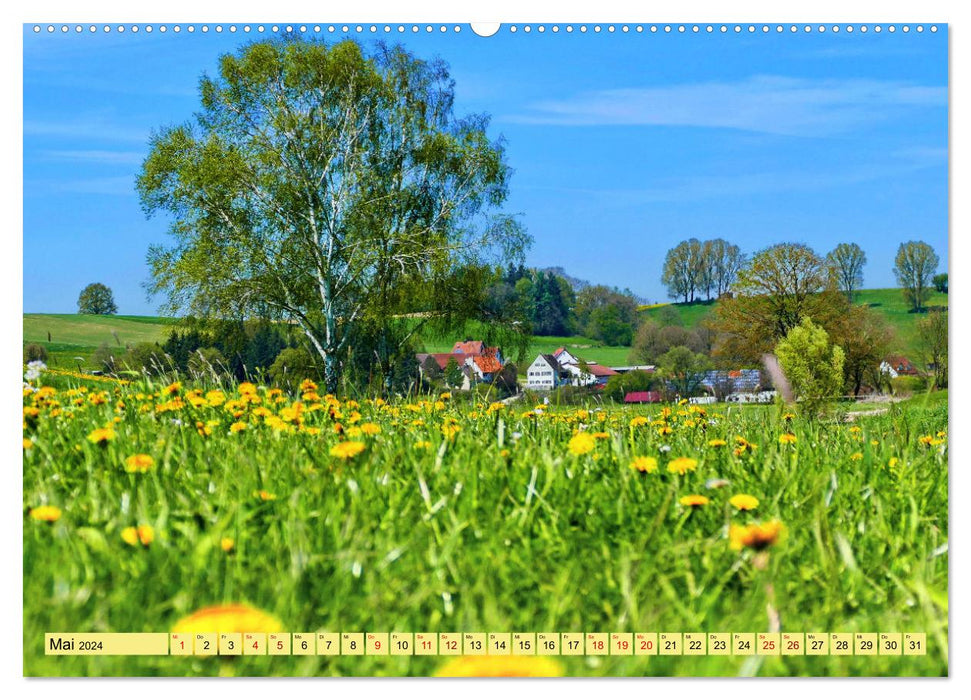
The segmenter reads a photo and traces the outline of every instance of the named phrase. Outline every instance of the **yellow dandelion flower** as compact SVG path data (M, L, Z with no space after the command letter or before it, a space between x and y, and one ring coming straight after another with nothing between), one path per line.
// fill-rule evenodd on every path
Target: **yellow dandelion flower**
M859 461L863 459L863 454L860 452L856 452L850 455L850 459L853 461Z
M356 441L346 441L338 443L331 447L329 452L330 456L346 460L353 458L362 453L366 448L364 443Z
M155 464L154 458L147 454L135 454L128 457L125 461L125 470L130 473L143 473L149 471Z
M27 438L23 438L23 450L30 450L34 445L33 441L31 439Z
M634 470L646 473L653 473L657 471L658 467L658 463L656 458L647 456L638 456L633 459L630 466Z
M87 437L88 441L94 444L103 446L116 437L115 431L111 428L99 428L91 432Z
M729 503L740 511L746 511L755 509L759 505L759 501L756 497L746 494L738 494L729 498Z
M594 450L595 446L595 438L591 434L584 432L580 432L573 436L568 443L568 450L575 455L584 455Z
M233 538L227 537L223 537L220 541L220 546L223 551L228 553L232 551L235 547L235 542Z
M418 450L423 450L431 448L432 444L430 441L424 440L420 440L414 443L414 448Z
M931 435L924 435L919 438L919 443L929 447L933 442L935 438Z
M701 507L707 505L709 502L709 498L705 496L696 494L692 494L681 497L679 500L680 504L685 507Z
M744 546L756 550L763 550L777 543L784 532L783 524L778 520L773 520L763 524L756 523L742 526L732 524L729 531L730 548L739 552Z
M668 435L672 433L672 428L665 425L657 428L657 433L662 436Z
M136 527L125 527L121 532L121 537L124 542L131 546L136 546L140 544L145 547L149 546L154 540L154 529L149 525L140 525Z
M727 445L727 443L725 440L716 438L717 439L712 439L707 442L708 446L717 448L718 447L723 447Z
M646 425L650 422L645 416L636 416L630 420L629 425L630 428L634 428Z
M258 490L253 493L254 498L264 501L269 501L276 500L277 496L274 494L265 490Z
M33 508L29 511L29 517L34 520L51 523L59 520L62 514L61 509L55 506L48 505L44 505Z
M165 387L162 391L162 395L168 396L178 394L182 386L180 382L175 382Z
M361 428L357 426L350 426L346 431L346 436L350 438L354 438L359 437L364 433Z
M450 660L437 670L434 675L438 677L557 677L563 675L563 669L560 663L549 657L539 656L467 656Z
M248 424L244 422L240 421L236 421L230 425L230 430L231 434L236 434L240 432L244 431L248 428Z
M609 438L609 432L600 431L598 432L593 433L593 437L596 439L605 439Z
M240 395L248 395L255 394L257 390L255 385L249 382L242 382L237 388Z
M779 436L778 440L780 444L785 445L789 445L797 443L797 438L794 434L790 433L784 433Z
M191 634L205 632L228 633L271 633L280 632L283 628L282 623L275 617L263 611L245 604L233 603L203 608L177 622L171 631L178 633Z
M668 472L683 475L690 471L693 471L697 468L698 460L686 457L679 457L670 461L667 468Z
M375 435L381 433L381 429L379 425L371 422L366 422L361 425L360 428L363 433L369 435Z
M888 468L892 468L896 467L899 461L897 457L891 457L888 461Z

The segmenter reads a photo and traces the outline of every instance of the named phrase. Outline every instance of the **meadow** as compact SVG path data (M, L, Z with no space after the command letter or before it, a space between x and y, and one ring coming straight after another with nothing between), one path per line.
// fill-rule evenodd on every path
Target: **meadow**
M510 667L569 675L945 675L948 671L948 482L946 401L919 398L849 422L804 420L785 407L667 406L586 409L474 403L460 394L356 401L329 397L308 381L296 396L251 383L225 387L109 380L49 369L25 384L23 475L24 674L29 675L428 675L443 671L445 657L46 657L42 637L48 631L165 631L193 628L192 614L218 604L241 603L252 609L243 622L238 608L217 623L291 631L810 631L926 631L928 655L900 657L554 657L552 661L492 659L491 673Z

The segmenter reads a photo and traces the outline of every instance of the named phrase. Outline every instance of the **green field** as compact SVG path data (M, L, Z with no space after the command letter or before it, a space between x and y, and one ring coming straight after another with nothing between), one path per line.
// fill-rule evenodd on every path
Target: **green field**
M175 321L170 318L142 316L108 316L69 314L23 314L23 342L42 344L49 351L49 365L76 369L78 365L77 357L81 357L81 365L89 369L90 357L103 342L110 346L123 348L127 345L143 342L162 342L167 335L169 326Z
M598 341L580 336L568 336L564 337L550 336L534 336L526 354L526 360L519 368L520 374L525 375L526 368L535 359L538 354L551 353L560 347L564 347L574 354L592 363L597 363L608 366L616 366L627 365L630 347L622 346L610 346L604 345ZM445 339L430 339L424 343L425 351L430 352L450 352L455 342Z
M338 403L307 393L300 400L241 385L216 393L88 380L47 372L37 383L51 388L24 394L23 539L24 675L426 675L442 670L442 657L50 657L41 648L47 631L223 631L245 626L250 631L471 631L924 632L927 636L926 656L759 656L556 657L538 671L577 675L946 675L948 671L948 539L947 404L921 396L883 413L856 417L854 423L809 422L774 407L687 409L532 410L522 405L485 407L452 400ZM245 602L262 619L241 622L237 608L220 619L189 617L208 606ZM129 473L125 465L132 455L149 455L144 471ZM489 657L490 672L500 672L513 661ZM731 498L745 494L758 500L743 511ZM691 494L711 499L695 508L680 502ZM543 662L528 656L516 670Z
M901 290L896 288L860 290L854 297L854 303L867 305L884 317L895 333L895 346L893 351L909 356L915 360L919 355L917 336L917 322L923 315L911 312ZM682 326L691 327L700 323L712 313L717 306L717 302L696 302L691 304L676 303L657 306L641 312L643 317L659 319L663 309L675 309ZM932 291L927 304L928 308L948 307L948 295Z

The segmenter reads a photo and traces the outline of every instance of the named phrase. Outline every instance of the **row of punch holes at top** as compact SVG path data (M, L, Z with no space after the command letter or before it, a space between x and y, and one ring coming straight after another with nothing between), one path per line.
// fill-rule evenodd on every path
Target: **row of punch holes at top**
M473 24L471 32L487 36L502 30L512 33L594 33L704 33L767 33L856 32L911 32L938 31L937 25L865 25L784 25L780 24L742 25L668 25L584 25L523 25L512 24L502 27L494 25L483 31ZM204 33L210 32L277 33L283 31L290 33L404 33L463 32L461 25L293 25L163 25L55 25L33 25L33 32L63 33L102 32L132 33L145 32Z

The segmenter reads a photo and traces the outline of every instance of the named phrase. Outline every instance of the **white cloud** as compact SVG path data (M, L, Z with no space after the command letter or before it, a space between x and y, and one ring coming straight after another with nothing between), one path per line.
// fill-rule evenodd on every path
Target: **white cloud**
M136 151L90 150L50 150L42 152L42 156L49 159L111 165L139 165L145 158L148 152Z
M578 94L563 100L547 100L534 103L524 113L508 116L504 120L530 124L576 126L629 125L724 128L781 135L820 136L840 133L884 119L891 111L908 108L947 107L947 87L915 85L892 81L836 79L813 80L771 76L755 76L739 82L713 82L639 88L610 89Z

